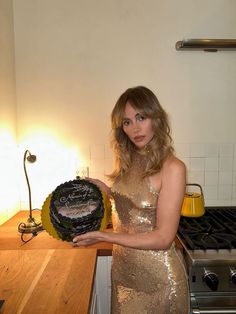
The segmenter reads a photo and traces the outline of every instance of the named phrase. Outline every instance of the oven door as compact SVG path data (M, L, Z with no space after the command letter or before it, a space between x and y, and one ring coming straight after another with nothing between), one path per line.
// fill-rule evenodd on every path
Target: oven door
M211 294L205 293L203 294L191 294L191 309L190 314L236 314L236 295L235 293L231 294Z

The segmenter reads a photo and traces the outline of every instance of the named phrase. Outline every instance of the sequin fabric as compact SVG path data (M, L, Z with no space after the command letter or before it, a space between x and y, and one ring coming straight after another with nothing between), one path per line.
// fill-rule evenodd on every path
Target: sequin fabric
M169 250L141 250L115 245L113 251L112 274L112 314L152 314L188 314L189 300L187 277L182 256L173 243ZM137 153L134 157L130 171L112 186L112 192L114 203L112 217L114 232L121 232L134 233L145 232L153 230L156 225L156 206L158 199L158 194L150 185L147 179L143 179L141 175L146 163L146 157Z

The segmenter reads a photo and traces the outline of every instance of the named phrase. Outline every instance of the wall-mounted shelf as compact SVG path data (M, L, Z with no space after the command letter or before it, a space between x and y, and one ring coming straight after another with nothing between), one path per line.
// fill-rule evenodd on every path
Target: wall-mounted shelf
M185 50L201 50L209 52L216 52L219 50L236 50L236 39L185 39L187 40L177 41L175 46L177 51L178 50L180 51Z

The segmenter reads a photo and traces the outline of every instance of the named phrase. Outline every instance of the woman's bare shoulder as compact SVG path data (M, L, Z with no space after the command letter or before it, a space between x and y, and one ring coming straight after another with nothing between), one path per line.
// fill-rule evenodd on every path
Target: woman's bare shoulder
M155 189L155 190L160 192L164 185L165 186L169 186L169 182L174 180L175 181L177 177L184 181L186 180L186 171L185 164L179 159L173 155L172 155L168 158L167 158L163 164L161 171L157 174L150 177L149 178L151 184Z
M164 173L168 175L171 173L181 173L185 174L186 170L185 164L179 159L175 156L173 155L169 157L165 160L165 161L163 165L163 173Z

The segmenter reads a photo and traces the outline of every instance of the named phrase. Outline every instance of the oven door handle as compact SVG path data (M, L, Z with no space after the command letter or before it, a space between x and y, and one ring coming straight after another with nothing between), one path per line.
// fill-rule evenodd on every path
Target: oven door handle
M192 314L236 314L236 307L234 310L233 308L229 309L204 309L200 310L195 308L196 309L192 309Z

